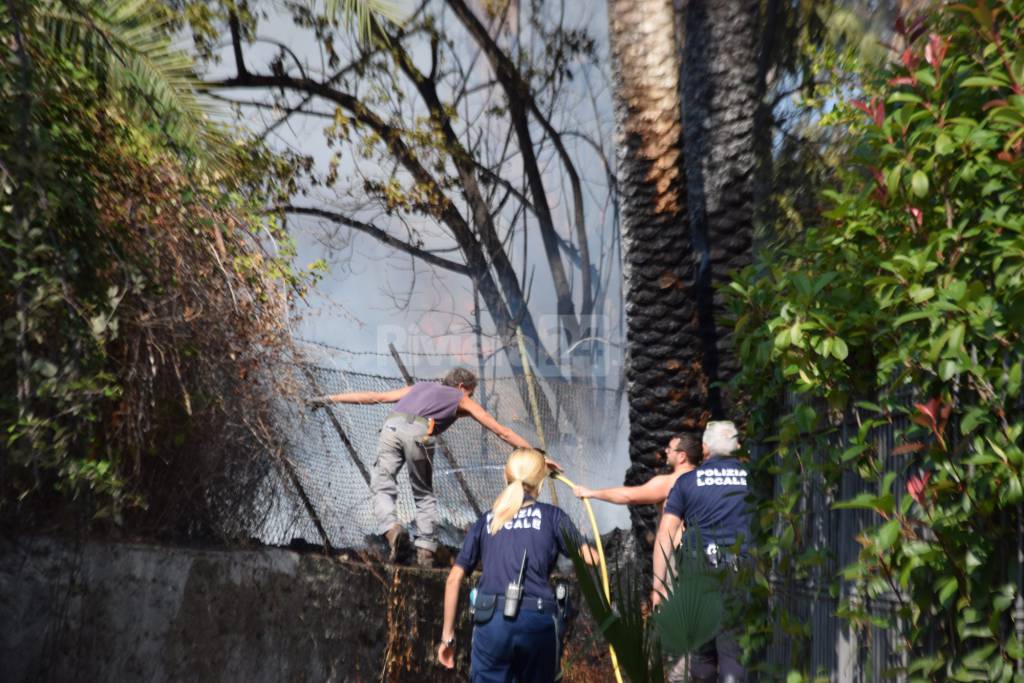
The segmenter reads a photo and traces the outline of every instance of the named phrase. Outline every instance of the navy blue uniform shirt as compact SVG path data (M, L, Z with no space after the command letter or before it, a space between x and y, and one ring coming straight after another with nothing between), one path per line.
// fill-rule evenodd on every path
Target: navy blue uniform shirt
M745 499L748 493L746 467L735 458L727 457L713 457L692 471L684 474L678 478L669 494L664 511L685 520L687 529L699 529L703 542L726 546L732 545L738 539L743 539L742 549L746 548L750 533L749 527L750 511Z
M578 531L569 516L559 508L546 503L534 502L524 507L493 536L488 531L493 514L488 512L481 516L469 530L455 563L469 573L482 561L482 573L478 590L483 593L503 595L509 583L517 580L525 548L527 552L527 565L524 577L524 596L554 599L554 594L548 580L556 564L559 553L569 554L562 533L567 532L580 543Z

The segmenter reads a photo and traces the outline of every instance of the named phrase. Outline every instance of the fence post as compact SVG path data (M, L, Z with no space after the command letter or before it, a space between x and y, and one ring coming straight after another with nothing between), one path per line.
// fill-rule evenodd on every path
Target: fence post
M524 374L527 382L528 396L537 434L542 448L546 454L547 446L540 414L536 388L521 328L517 326L516 331L516 337L522 361ZM548 480L548 490L554 505L558 506L558 499L554 481Z
M292 464L284 454L278 452L277 459L288 476L291 482L296 489L301 501L322 539L326 551L330 554L333 550L328 535L312 502L305 490Z
M365 465L359 458L354 446L345 432L340 422L334 414L329 405L324 407L329 420L349 454L353 462L364 479L368 487L370 487L371 477L369 472ZM313 375L306 366L300 364L300 367L314 389L318 394L322 393L318 384Z

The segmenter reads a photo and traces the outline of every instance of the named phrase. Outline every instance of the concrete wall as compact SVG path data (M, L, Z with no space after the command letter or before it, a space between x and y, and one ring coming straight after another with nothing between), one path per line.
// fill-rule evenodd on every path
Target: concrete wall
M462 611L458 672L447 672L432 659L440 633L444 571L389 567L273 548L247 551L200 550L135 544L77 543L51 537L0 541L0 681L394 681L467 680L470 633ZM599 643L591 640L583 657L578 646L565 680L604 681L608 668L601 663ZM577 643L590 642L590 625L580 622L573 639Z

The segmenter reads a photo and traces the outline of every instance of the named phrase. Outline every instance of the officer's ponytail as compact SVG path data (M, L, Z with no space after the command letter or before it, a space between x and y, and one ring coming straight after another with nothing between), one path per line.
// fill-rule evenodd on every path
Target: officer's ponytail
M547 475L547 467L543 454L533 449L516 449L509 457L505 466L505 478L507 486L496 499L492 507L493 516L489 528L489 533L493 535L507 522L515 516L522 506L526 494L536 495L542 482Z

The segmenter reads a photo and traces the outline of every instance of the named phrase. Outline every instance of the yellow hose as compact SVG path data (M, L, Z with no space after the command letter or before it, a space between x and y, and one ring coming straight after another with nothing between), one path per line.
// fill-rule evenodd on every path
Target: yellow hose
M606 562L603 546L598 526L589 499L583 497L582 501L589 517L594 536L599 559L599 565L603 591L607 600L611 602L610 588ZM609 651L614 673L617 683L623 683L615 651L609 643ZM576 487L574 483L562 474L553 474L553 478L572 488Z
M547 447L540 415L534 380L521 328L517 326L516 331L517 342L526 379L529 399L531 406L536 431L541 443L541 448L546 451ZM606 562L600 533L589 499L582 499L592 526L599 558L599 563L603 589L607 600L611 603L610 589ZM609 644L609 651L614 673L617 683L623 683L616 655L613 647ZM554 478L571 488L575 487L574 483L563 475L555 474ZM549 491L554 505L558 506L558 498L554 486L549 483Z

